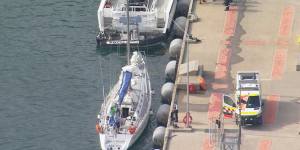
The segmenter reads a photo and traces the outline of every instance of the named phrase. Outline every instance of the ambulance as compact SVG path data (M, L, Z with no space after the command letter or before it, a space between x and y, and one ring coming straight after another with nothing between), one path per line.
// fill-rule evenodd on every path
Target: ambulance
M262 114L263 112L263 102L261 96L261 90L259 78L259 73L257 72L248 72L245 71L241 72L237 72L236 79L235 93L234 100L229 96L224 94L223 99L223 113L228 115L235 115L237 125L240 121L242 125L250 124L257 125L261 125L263 122Z

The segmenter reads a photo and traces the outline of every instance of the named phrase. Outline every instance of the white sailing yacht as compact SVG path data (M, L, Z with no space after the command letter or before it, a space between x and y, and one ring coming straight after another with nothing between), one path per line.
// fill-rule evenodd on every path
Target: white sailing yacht
M122 68L121 73L117 82L113 88L105 99L102 105L98 117L97 115L98 121L97 119L96 129L99 134L99 139L102 150L125 150L129 148L138 138L144 130L147 124L149 117L152 98L151 93L151 89L150 80L143 55L139 52L135 51L129 62L130 44L130 38L127 38L127 48L128 64ZM127 37L130 37L129 32L129 11L127 14L128 23L127 28Z
M117 83L109 93L101 107L101 110L98 116L98 121L96 127L99 133L101 148L103 150L125 150L129 148L138 138L146 127L148 121L152 97L151 96L151 89L150 80L144 60L140 52L134 52L132 58L131 56L130 64L123 67L119 79Z

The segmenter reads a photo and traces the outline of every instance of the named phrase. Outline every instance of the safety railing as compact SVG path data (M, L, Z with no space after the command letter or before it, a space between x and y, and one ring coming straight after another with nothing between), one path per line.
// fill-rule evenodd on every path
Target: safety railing
M169 111L167 126L165 133L164 140L163 150L167 150L169 142L169 136L171 133L170 129L169 128L171 125L171 120L169 119L171 116L171 111ZM175 82L175 86L172 95L172 100L170 106L171 109L170 110L174 107L174 103L176 99L178 99L176 95L177 95L177 88L178 78L176 78ZM182 42L182 46L181 47L179 61L178 59L178 64L180 64L184 63L183 60L185 51L187 47L186 46L186 42ZM186 39L190 28L190 23L187 19L184 31L183 41L184 41L188 40ZM192 11L192 7L193 7L194 0L190 0L190 3L188 13L189 15ZM179 73L178 69L177 68L177 77Z

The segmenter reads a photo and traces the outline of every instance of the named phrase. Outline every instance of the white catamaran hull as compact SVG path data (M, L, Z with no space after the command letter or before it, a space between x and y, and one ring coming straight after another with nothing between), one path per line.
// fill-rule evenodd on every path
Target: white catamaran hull
M154 44L162 41L166 39L170 30L176 10L177 0L128 0L131 2L129 6L130 26L129 24L131 39L129 39L131 44L148 45ZM126 0L102 0L100 3L97 14L98 15L99 33L96 38L98 45L126 45L127 41L127 31L126 24L127 26L126 11Z

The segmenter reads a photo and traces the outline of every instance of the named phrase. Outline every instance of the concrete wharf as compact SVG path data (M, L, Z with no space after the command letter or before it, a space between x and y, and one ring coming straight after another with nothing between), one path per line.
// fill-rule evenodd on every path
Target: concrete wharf
M203 4L199 4L199 1L191 0L190 13L195 14L199 17L199 22L187 22L186 29L187 33L202 40L202 43L186 43L182 46L179 64L186 63L187 59L186 52L188 49L190 61L196 60L204 66L204 78L206 79L208 90L197 94L190 94L189 99L189 108L193 119L191 124L192 128L185 128L184 124L182 120L186 112L186 91L175 88L171 105L172 109L175 102L178 104L179 112L179 128L174 128L168 123L164 141L164 150L207 150L218 149L222 142L218 136L219 131L215 127L215 119L219 117L219 113L221 110L221 94L231 94L234 90L234 79L237 71L258 71L262 79L261 83L262 87L263 98L265 102L263 117L264 124L261 126L247 126L242 128L242 133L241 150L280 150L288 148L290 150L300 150L300 72L296 70L296 65L299 64L300 50L300 46L296 41L300 34L300 0L241 0L233 1L229 11L224 11L223 0L219 0L209 1ZM222 123L222 130L228 135L237 136L237 127L233 119L221 119ZM178 82L178 75L175 84ZM233 149L237 149L233 145Z

